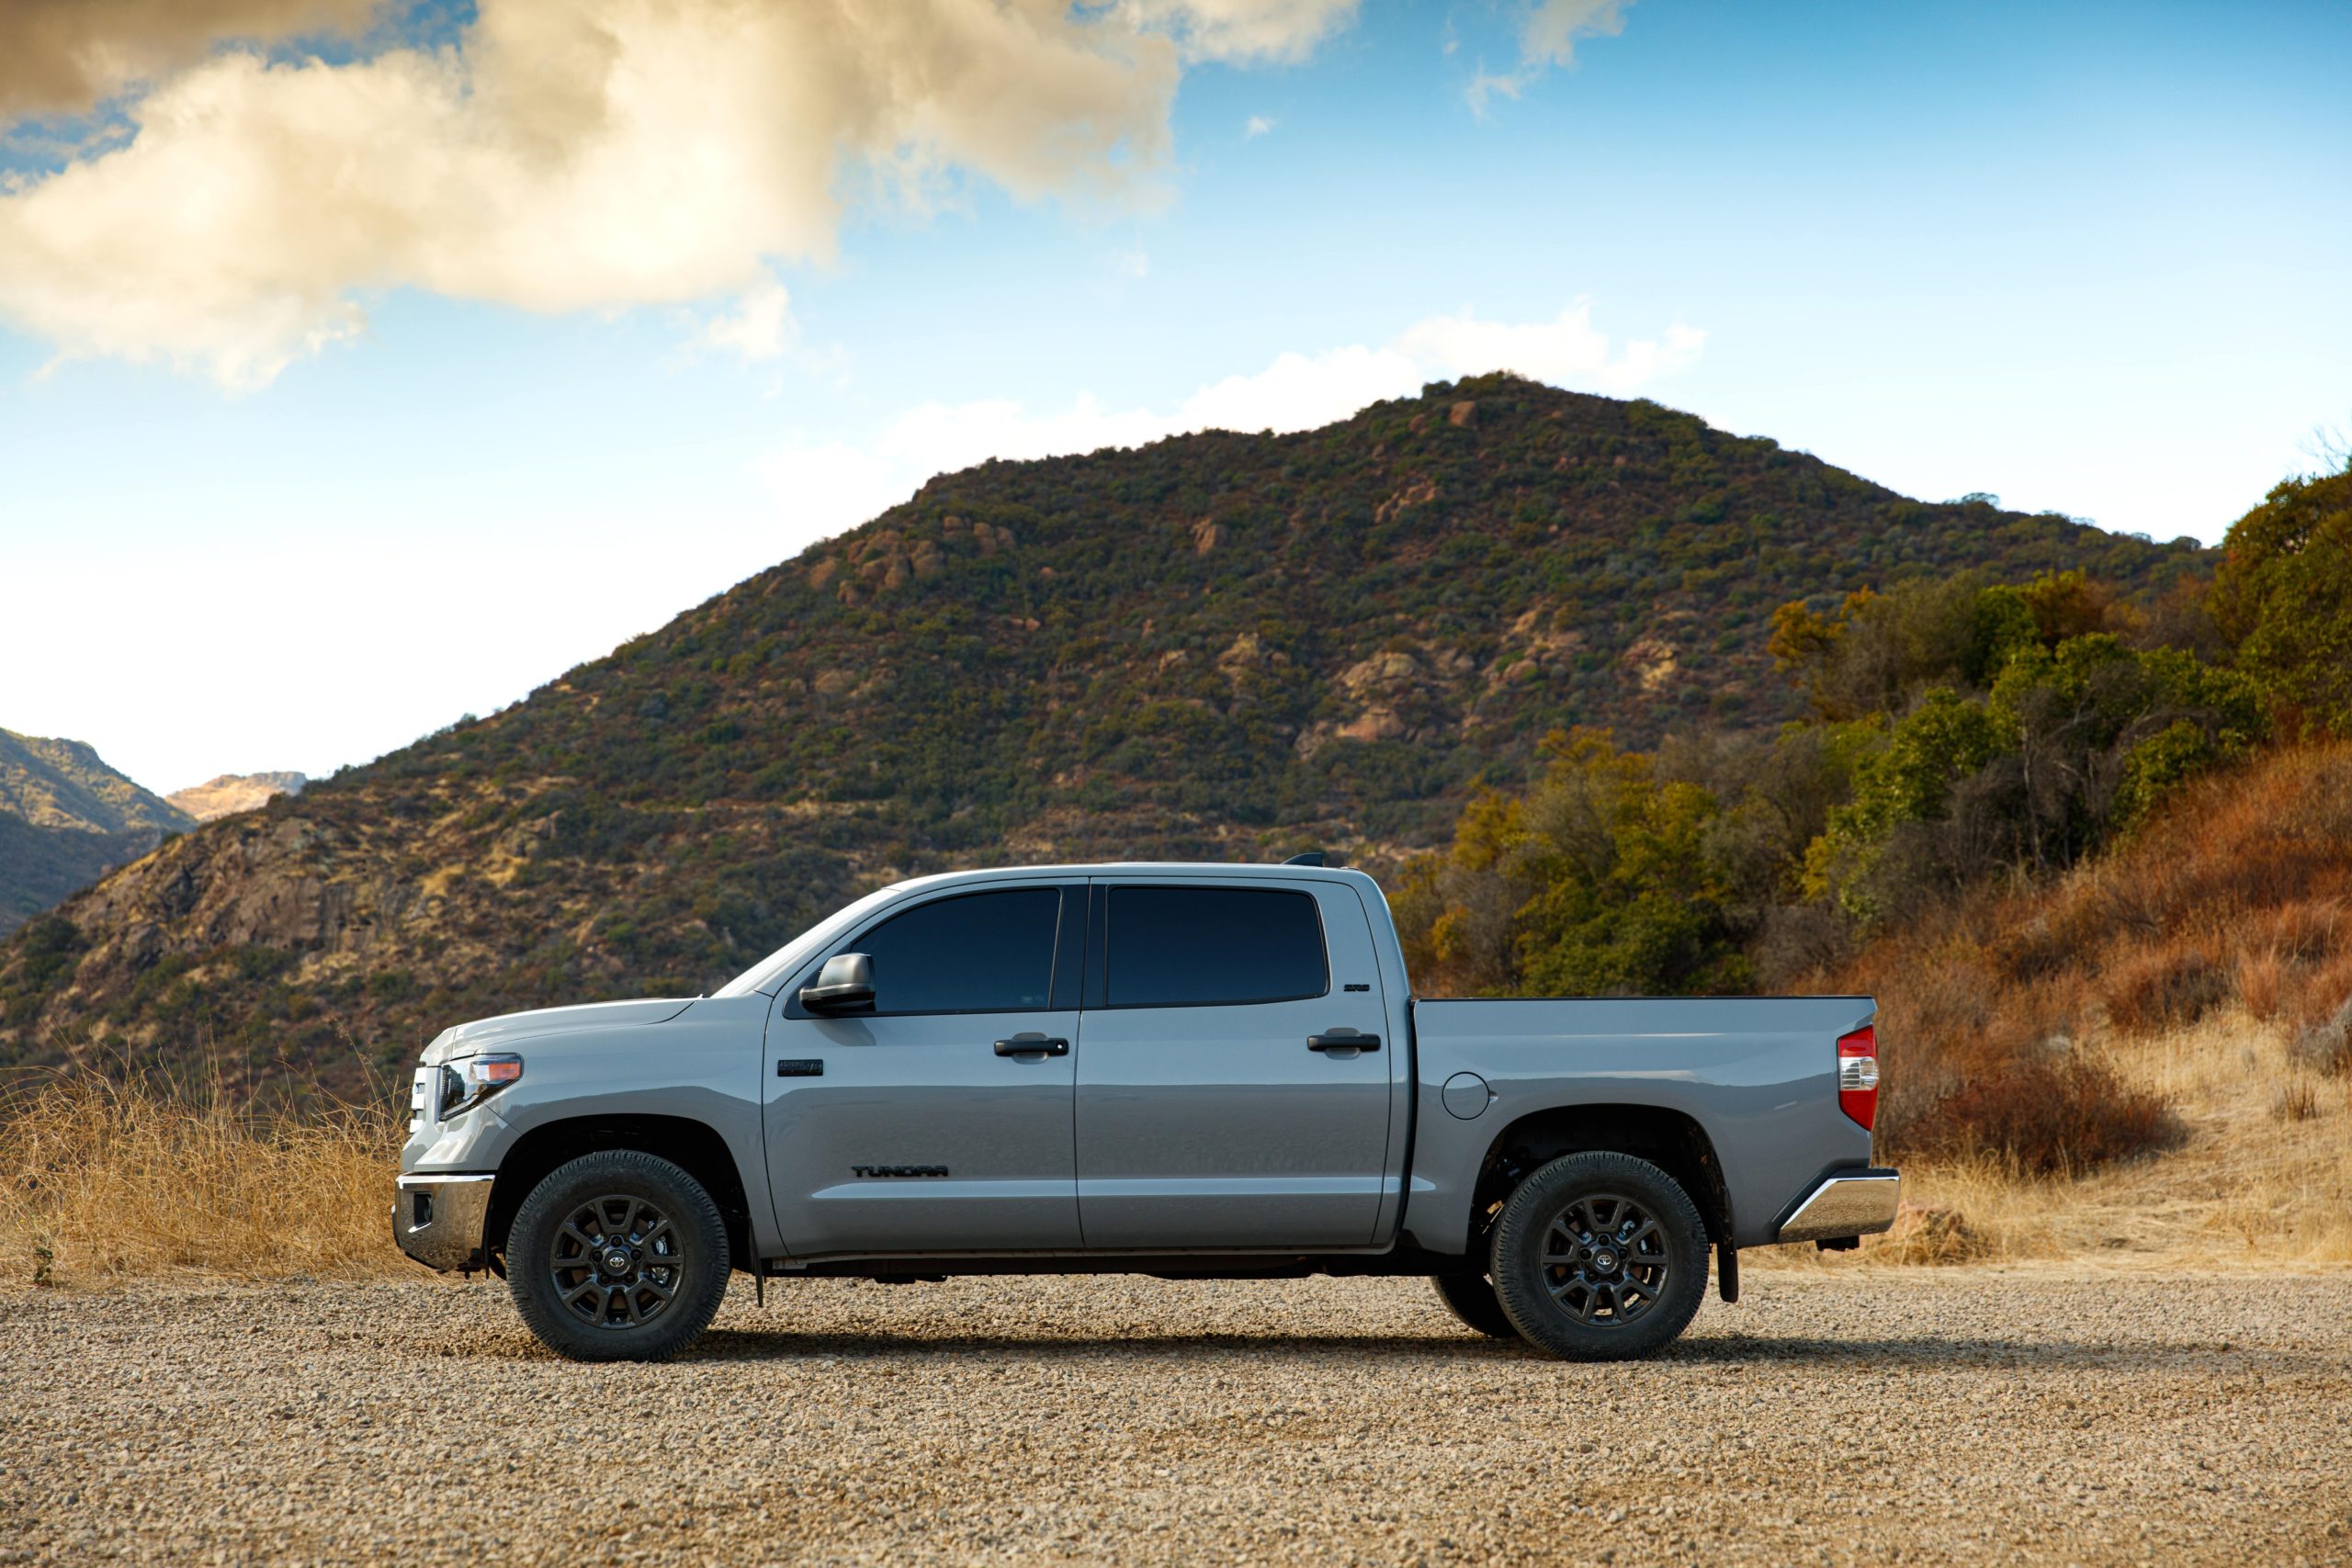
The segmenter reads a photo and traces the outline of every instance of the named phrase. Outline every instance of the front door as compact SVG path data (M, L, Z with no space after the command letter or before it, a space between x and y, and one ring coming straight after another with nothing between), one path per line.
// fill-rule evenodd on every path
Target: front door
M791 1254L1007 1251L1079 1247L1073 1144L1073 1082L1079 1029L1078 973L1086 890L1041 882L943 895L889 910L834 944L782 988L767 1035L765 1140L779 1226ZM875 1003L853 1016L812 1016L796 998L826 956L862 952L872 957Z
M1368 920L1352 888L1335 883L1224 885L1138 879L1097 885L1105 959L1090 990L1078 1076L1077 1122L1080 1221L1089 1248L1340 1247L1372 1244L1384 1187L1396 1041L1369 1050L1333 1043L1349 1033L1379 1037L1385 1023Z

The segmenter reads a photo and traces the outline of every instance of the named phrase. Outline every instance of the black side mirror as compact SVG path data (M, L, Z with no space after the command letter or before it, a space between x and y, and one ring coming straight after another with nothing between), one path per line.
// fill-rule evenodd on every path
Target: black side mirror
M802 1005L812 1012L840 1012L872 1005L875 998L872 961L868 954L853 953L835 955L825 962L814 984L802 988L797 995Z

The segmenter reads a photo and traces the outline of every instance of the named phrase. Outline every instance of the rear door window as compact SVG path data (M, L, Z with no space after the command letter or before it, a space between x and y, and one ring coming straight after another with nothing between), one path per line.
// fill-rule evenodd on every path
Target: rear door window
M1105 1001L1114 1008L1229 1005L1298 999L1325 995L1329 987L1325 942L1316 900L1306 892L1280 889L1168 886L1114 886L1109 890Z

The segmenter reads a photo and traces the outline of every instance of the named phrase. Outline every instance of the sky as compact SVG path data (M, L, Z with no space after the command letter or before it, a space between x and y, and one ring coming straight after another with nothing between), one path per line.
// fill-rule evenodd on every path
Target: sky
M1505 367L1579 390L1655 399L1932 500L1975 491L2150 536L2209 540L2352 422L2351 6L1545 0L14 0L0 11L0 727L78 739L158 791L238 771L334 772L488 711L970 462L1142 443L1189 428L1305 429L1434 380Z

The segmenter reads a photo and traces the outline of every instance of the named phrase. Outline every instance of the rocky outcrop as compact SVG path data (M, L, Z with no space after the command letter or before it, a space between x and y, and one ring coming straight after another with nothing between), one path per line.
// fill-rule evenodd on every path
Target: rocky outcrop
M1391 494L1374 509L1374 521L1378 524L1389 523L1411 508L1425 505L1436 500L1440 492L1436 480L1424 477Z
M1679 668L1677 649L1662 637L1650 636L1638 638L1627 647L1621 656L1621 663L1634 676L1640 691L1645 694L1657 694L1673 679Z
M1344 714L1321 719L1299 734L1293 745L1301 755L1310 757L1334 739L1367 743L1394 740L1419 742L1464 726L1471 694L1462 682L1478 668L1476 660L1452 646L1422 644L1410 648L1391 645L1341 668L1332 682Z
M934 532L928 527L867 529L852 537L838 553L828 553L803 568L805 582L820 590L831 585L839 604L854 606L942 574L954 555L971 555L986 560L1013 550L1016 537L1009 527L951 514L937 520Z
M323 867L353 845L351 838L307 817L256 817L234 829L177 839L76 901L74 917L87 931L168 929L176 941L201 948L260 944L303 951L341 944L364 901L354 885L330 882ZM117 956L134 973L141 964L135 939L111 955L102 938L85 963L103 970Z

